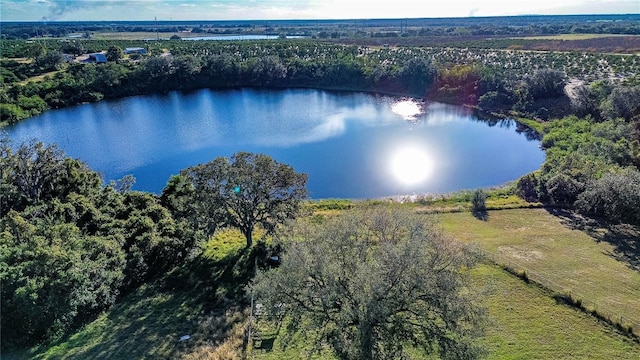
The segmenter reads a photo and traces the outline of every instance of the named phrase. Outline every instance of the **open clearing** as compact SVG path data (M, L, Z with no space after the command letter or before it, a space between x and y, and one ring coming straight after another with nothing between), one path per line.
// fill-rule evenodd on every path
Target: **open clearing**
M473 270L474 280L480 284L485 284L487 293L485 298L490 321L482 342L489 352L488 359L640 359L640 345L629 338L619 334L609 326L588 314L559 303L551 297L548 292L534 285L528 285L505 271L495 266L482 265Z
M64 70L57 70L53 71L38 75L37 76L31 77L20 82L21 85L25 85L29 83L30 82L39 82L43 81L47 78L50 78L63 71Z
M498 263L517 270L525 270L530 278L553 290L580 300L588 310L596 310L611 320L632 327L637 335L640 322L640 274L638 267L638 229L627 227L608 229L584 226L569 214L559 213L555 215L544 209L517 209L489 212L487 221L477 220L468 213L441 214L442 225L446 231L464 242L476 244ZM576 229L579 227L587 229L589 233Z

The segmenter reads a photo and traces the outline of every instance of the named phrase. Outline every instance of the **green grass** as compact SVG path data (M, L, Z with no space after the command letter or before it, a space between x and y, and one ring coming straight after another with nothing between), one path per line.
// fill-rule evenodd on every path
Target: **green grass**
M46 73L31 77L19 82L20 85L25 85L29 83L30 82L41 82L43 81L47 78L51 78L57 74L62 72L65 70L57 70L49 72Z
M201 330L200 325L205 320L200 317L201 306L183 294L162 291L150 286L144 286L139 290L127 297L110 311L102 315L83 329L62 342L40 352L41 349L35 348L25 355L37 359L87 359L94 358L131 359L173 357L183 352L187 344L178 341L181 335L193 334L197 337L192 341L203 341L198 334Z
M640 343L620 333L614 328L586 313L557 301L552 297L550 292L535 285L526 283L495 265L480 265L470 272L474 284L484 289L484 303L487 309L489 318L485 335L480 341L488 353L487 359L637 359L640 355ZM282 338L273 327L263 325L261 329L267 345L252 352L249 357L262 360L289 359L298 359L307 357L312 345L310 337L298 336L286 350L282 348ZM335 359L328 350L316 355L313 359Z
M489 212L487 221L476 220L469 212L451 213L440 215L444 229L462 240L475 243L489 251L511 254L518 263L535 264L537 272L553 278L554 282L563 280L575 288L574 293L585 293L601 302L614 300L632 303L640 299L640 276L631 263L623 258L614 244L594 238L583 231L571 229L570 219L548 213L545 209L519 209ZM640 357L640 343L589 313L554 298L554 293L535 284L528 284L496 265L480 265L471 272L474 283L485 288L485 304L488 310L489 324L481 341L489 353L488 359L636 359ZM305 357L312 345L309 339L297 339L285 351L281 346L281 339L273 328L266 328L267 349L256 349L252 354L257 359L294 359ZM458 193L453 196L435 201L437 207L467 202L465 193ZM490 198L495 204L514 201L508 191L495 191ZM541 248L548 261L537 257ZM324 353L317 358L331 359L330 354ZM639 235L633 231L626 237ZM604 234L605 229L594 229ZM540 204L527 204L534 207Z
M419 197L413 202L406 204L408 206L413 206L415 211L419 213L431 214L436 213L459 213L471 210L471 201L474 191L470 190L463 190L457 192L448 194L432 195ZM486 206L487 210L509 209L534 208L540 207L543 205L536 202L534 203L528 202L519 197L514 194L514 187L511 185L484 190L487 196L486 201Z
M482 265L472 270L475 283L486 288L485 301L490 319L485 335L481 342L489 352L488 359L640 359L640 344L618 332L610 326L581 311L558 302L553 299L548 291L534 285L526 283L496 266Z
M594 227L589 230L595 237L590 236L584 231L572 228L581 225L569 214L559 214L555 216L544 209L519 209L489 212L487 221L476 220L470 213L454 213L441 215L442 225L446 231L462 241L477 244L480 248L498 256L494 259L499 263L518 269L526 268L529 277L541 278L544 285L580 300L588 310L595 310L615 323L622 320L622 324L640 323L640 273L637 268L639 256L635 246L640 233L637 229L627 228L626 231ZM632 330L638 334L637 326Z

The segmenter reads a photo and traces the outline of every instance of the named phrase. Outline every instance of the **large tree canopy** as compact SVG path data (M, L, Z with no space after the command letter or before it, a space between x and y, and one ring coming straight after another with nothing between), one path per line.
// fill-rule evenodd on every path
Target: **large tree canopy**
M192 198L196 213L201 215L195 217L205 224L199 224L212 233L220 224L239 228L247 240L247 247L252 246L252 234L256 225L260 225L268 232L272 232L278 224L297 215L301 200L307 197L306 183L308 175L295 172L291 166L277 162L267 155L238 152L229 158L219 157L210 162L185 169L180 174L193 184Z
M287 328L290 332L305 331L309 334L317 334L316 345L328 344L340 359L361 359L402 358L408 347L418 346L428 353L437 353L444 359L475 359L480 352L472 340L481 323L483 310L475 304L466 282L465 271L472 263L472 257L463 245L439 231L429 219L405 211L384 209L372 209L367 211L352 212L330 221L325 226L294 232L287 243L280 268L258 274L252 287L253 292L268 314L279 317L285 315L292 320Z
M189 231L175 222L167 209L160 205L159 200L152 194L128 191L133 177L126 177L119 187L122 192L116 190L117 183L104 187L100 176L78 160L67 158L59 148L35 142L16 146L6 137L0 137L0 280L1 326L0 351L14 347L27 346L56 339L114 304L118 296L185 261L195 246L195 240Z

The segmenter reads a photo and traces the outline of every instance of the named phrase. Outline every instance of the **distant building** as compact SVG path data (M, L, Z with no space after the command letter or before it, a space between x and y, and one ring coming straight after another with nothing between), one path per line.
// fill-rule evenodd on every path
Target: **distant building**
M87 56L89 56L87 60L89 62L102 63L106 63L107 61L106 55L103 53L94 53Z
M139 47L133 47L131 48L125 48L124 53L127 54L139 54L143 55L147 53L146 49Z

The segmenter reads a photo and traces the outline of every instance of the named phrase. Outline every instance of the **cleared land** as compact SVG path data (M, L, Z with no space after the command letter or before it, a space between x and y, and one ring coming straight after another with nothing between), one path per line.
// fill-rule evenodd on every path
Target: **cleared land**
M21 85L25 85L30 82L39 82L43 81L48 77L52 77L57 74L62 72L62 70L55 70L57 71L53 71L38 75L27 79L20 82Z
M442 214L441 218L444 229L460 240L476 244L482 249L488 252L497 263L508 266L516 270L526 270L528 276L547 287L581 301L588 310L596 310L614 322L633 327L633 331L637 334L640 321L640 274L638 266L638 229L629 227L601 228L596 225L585 225L581 220L564 213L552 214L544 209L517 209L490 212L486 221L477 220L468 213Z
M632 340L619 334L610 327L595 319L590 315L557 302L552 298L548 292L534 285L528 285L505 271L494 266L480 266L473 271L475 281L486 286L486 304L491 322L482 341L489 352L488 359L636 359L640 357L640 345Z

